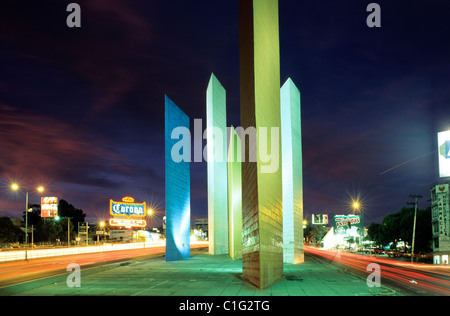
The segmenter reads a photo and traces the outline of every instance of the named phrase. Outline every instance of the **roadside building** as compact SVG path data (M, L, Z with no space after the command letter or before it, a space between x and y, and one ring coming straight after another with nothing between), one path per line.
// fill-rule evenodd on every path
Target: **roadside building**
M431 189L431 201L432 223L433 262L436 264L449 264L450 246L450 209L449 205L450 197L450 181L444 184L434 185Z

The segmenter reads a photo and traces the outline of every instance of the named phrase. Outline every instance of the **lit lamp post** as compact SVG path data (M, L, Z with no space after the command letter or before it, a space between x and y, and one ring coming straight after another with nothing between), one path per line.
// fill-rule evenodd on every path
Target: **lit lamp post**
M26 193L26 199L25 218L26 231L25 234L25 259L27 262L28 258L27 256L28 244L28 211L29 213L28 204L28 198L29 190L25 189ZM20 188L18 184L14 183L11 185L11 189L15 191L19 191ZM39 186L36 190L41 193L45 190L44 189L42 186Z
M361 205L360 202L356 201L353 201L352 208L353 206L353 214L357 214L354 212L358 211L359 213Z
M153 217L155 214L153 208L148 208L147 211L146 216L149 220L149 222L147 224L147 228L151 227L149 225L149 224L151 220L153 226ZM147 236L149 235L145 235L143 239L144 247L145 249L145 245L148 240L147 241ZM151 231L151 228L150 229Z
M155 215L156 217L156 213L153 208L148 208L146 212L146 218L148 219L147 226L150 227L150 221L153 225L153 220Z
M106 243L106 236L105 227L106 223L103 221L102 220L99 224L99 226L103 229L104 243Z
M353 214L356 215L356 211L360 212L361 215L361 223L362 221L362 213L360 211L360 207L361 207L360 203L357 201L353 201ZM362 236L363 232L362 231L359 235L359 240L358 245L359 247L362 243Z
M71 219L70 217L66 217L67 219L67 223L68 239L68 249L70 246L70 219ZM56 221L59 221L60 219L61 218L57 215L55 218Z

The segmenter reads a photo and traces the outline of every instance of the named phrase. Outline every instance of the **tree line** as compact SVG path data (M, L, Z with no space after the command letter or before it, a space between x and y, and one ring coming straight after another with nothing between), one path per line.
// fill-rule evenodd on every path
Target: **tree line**
M58 207L58 212L59 220L52 218L41 218L41 206L38 204L29 205L29 209L33 209L28 214L28 225L29 231L28 238L28 242L31 242L31 228L33 228L33 239L34 243L45 242L55 242L57 239L63 242L67 242L68 234L68 225L69 227L71 241L74 240L75 236L78 232L78 223L84 223L86 215L81 209L78 209L64 200L59 200ZM25 232L18 227L7 217L2 217L0 220L0 243L10 243L25 242ZM25 212L23 212L23 221L25 221Z
M403 207L399 212L386 216L383 220L381 224L377 223L371 223L368 228L368 239L375 241L377 245L382 246L389 245L392 241L391 248L392 250L396 250L398 242L401 241L407 242L410 247L412 245L414 218L415 209L411 208ZM417 211L414 253L428 253L432 251L432 234L431 211L431 207L425 208L427 209Z

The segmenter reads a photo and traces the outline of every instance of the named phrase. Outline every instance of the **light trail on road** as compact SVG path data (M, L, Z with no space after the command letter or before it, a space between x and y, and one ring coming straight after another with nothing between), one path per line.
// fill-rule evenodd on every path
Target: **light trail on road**
M82 268L86 268L99 265L148 257L154 255L164 255L165 251L165 246L151 247L137 249L121 250L106 252L54 257L49 257L30 260L12 261L0 263L0 288L6 286L16 283L28 281L39 278L52 276L67 273L66 269L69 264L76 263ZM191 249L207 248L209 244L201 243L192 243Z
M360 275L364 275L368 276L373 271L367 271L368 264L377 263L381 269L381 278L385 280L389 280L404 287L414 290L423 291L435 295L446 296L450 296L450 266L439 266L427 264L403 262L391 259L363 255L335 250L327 250L306 246L304 252L339 264L355 270Z

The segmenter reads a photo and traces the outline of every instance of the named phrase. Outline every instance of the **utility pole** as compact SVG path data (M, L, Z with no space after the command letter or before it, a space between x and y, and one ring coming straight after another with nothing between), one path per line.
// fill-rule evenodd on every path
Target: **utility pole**
M70 219L71 218L67 217L67 222L68 238L68 249L70 246Z
M410 195L409 197L416 200L414 201L416 202L408 203L409 204L414 204L415 206L414 220L413 229L412 245L411 256L411 262L414 262L414 255L415 239L416 221L418 204L418 200L421 198L423 198L423 196L419 195Z

